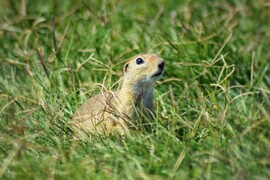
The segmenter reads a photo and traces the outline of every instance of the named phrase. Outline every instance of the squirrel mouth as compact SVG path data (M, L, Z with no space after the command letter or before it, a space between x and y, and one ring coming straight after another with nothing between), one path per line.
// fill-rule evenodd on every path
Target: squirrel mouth
M161 71L159 71L153 75L151 76L153 77L157 77L162 75L163 71L162 69Z

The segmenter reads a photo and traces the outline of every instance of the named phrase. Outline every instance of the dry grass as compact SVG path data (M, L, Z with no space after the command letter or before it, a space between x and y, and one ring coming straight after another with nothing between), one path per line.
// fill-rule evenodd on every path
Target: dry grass
M99 179L111 178L118 179L188 179L192 178L213 179L268 179L270 175L269 171L270 145L269 136L270 120L270 110L269 29L269 3L262 1L250 2L233 0L228 2L172 1L98 1L90 2L82 0L76 1L15 1L1 0L0 5L0 132L0 177L6 179L36 179L40 178ZM132 136L121 139L117 137L96 137L84 142L76 142L72 140L68 124L74 111L88 97L100 91L101 85L109 89L116 89L116 83L121 75L124 62L132 56L144 52L158 53L166 60L166 71L156 88L156 106L159 116L151 125L151 131L132 132Z

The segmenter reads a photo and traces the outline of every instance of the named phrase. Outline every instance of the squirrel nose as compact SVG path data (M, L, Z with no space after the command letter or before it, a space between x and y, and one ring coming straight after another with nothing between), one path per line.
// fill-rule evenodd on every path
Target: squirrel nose
M164 68L164 62L163 61L158 65L159 69L163 70Z

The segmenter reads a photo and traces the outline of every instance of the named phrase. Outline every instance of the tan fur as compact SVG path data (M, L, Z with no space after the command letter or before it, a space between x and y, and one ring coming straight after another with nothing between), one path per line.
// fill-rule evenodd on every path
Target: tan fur
M143 54L135 57L125 64L123 81L120 89L115 92L106 92L94 96L84 103L76 112L71 123L76 130L79 136L84 136L83 133L90 134L95 132L108 134L116 132L122 134L128 131L128 127L133 126L136 114L142 114L149 118L150 118L154 110L153 103L153 93L155 82L161 77L164 70L161 66L165 64L162 59L154 54ZM142 58L145 62L141 64L135 63L137 58Z

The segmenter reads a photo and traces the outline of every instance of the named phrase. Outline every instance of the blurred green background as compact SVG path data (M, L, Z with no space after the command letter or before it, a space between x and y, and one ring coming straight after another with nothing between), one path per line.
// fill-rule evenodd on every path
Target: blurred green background
M269 68L270 64L270 2L261 0L255 1L244 0L212 1L185 0L181 1L142 1L124 0L112 1L93 1L79 0L55 1L27 0L15 1L1 0L0 6L0 178L7 179L120 179L232 179L268 179L270 163L270 72ZM165 61L167 69L155 89L157 117L152 125L152 131L133 132L131 137L122 138L114 137L103 138L95 137L83 142L74 142L70 134L69 123L76 108L92 95L100 92L102 83L107 89L116 89L115 83L122 75L122 68L127 59L139 53L158 53Z

